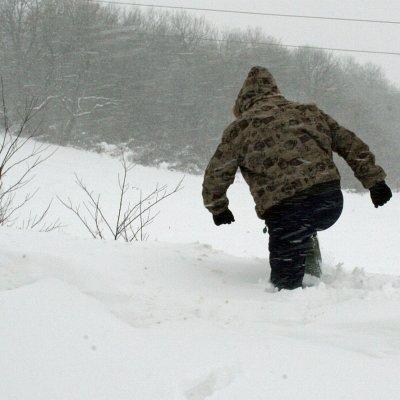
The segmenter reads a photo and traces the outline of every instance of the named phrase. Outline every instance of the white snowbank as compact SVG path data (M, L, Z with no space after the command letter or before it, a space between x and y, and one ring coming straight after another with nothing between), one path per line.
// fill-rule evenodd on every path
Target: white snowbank
M265 260L229 256L205 245L148 243L131 245L71 238L60 234L26 233L1 228L2 257L0 261L0 388L1 398L22 400L153 399L262 399L395 399L400 389L398 367L400 360L399 336L400 326L400 279L389 276L347 272L328 268L324 282L317 287L291 292L271 293L265 279Z
M152 241L130 244L91 240L73 215L56 202L49 218L59 218L66 226L62 232L45 234L0 227L0 399L11 400L188 400L256 400L260 399L336 400L340 399L397 400L400 387L397 370L400 363L400 286L398 249L400 245L397 217L400 203L398 194L385 208L374 210L368 197L346 193L344 215L336 226L321 236L325 264L323 281L317 287L274 294L267 282L267 236L262 235L262 223L256 218L248 191L239 176L229 195L237 222L231 226L216 228L201 202L201 177L186 176L184 190L160 206L161 215L150 229ZM106 212L111 215L117 194L118 161L107 156L60 148L54 157L39 168L35 182L41 189L31 207L40 212L55 195L79 201L81 197L74 183L74 172L78 173L94 191L102 193ZM175 185L182 175L165 170L137 166L132 177L131 184L150 192L156 183Z
M215 248L237 256L254 256L266 258L268 254L267 245L268 236L262 234L263 224L255 215L254 204L246 184L239 174L229 193L231 208L236 218L235 224L219 227L213 225L211 216L203 207L201 195L202 177L187 175L184 181L184 189L160 205L159 209L161 213L149 230L151 239L167 242L182 243L199 242L209 244ZM337 224L328 231L320 233L321 245L325 261L331 265L342 263L345 269L352 270L357 267L372 272L399 274L399 259L400 237L398 227L398 216L400 208L400 197L397 192L390 203L379 209L374 208L368 195L345 193L345 205L343 215ZM31 186L33 190L36 186L41 189L32 205L33 210L42 211L51 199L58 195L64 199L71 197L74 202L82 200L83 196L77 189L74 173L78 174L94 192L101 193L106 213L111 216L116 207L118 191L117 175L120 170L119 160L103 154L90 153L68 148L58 148L57 153L36 171L36 177ZM132 172L130 182L133 187L140 188L146 193L152 191L157 184L168 184L172 189L182 177L183 174L162 169L136 166ZM73 214L71 214L56 200L52 208L53 220L59 217L65 226L64 231L82 237L90 237Z

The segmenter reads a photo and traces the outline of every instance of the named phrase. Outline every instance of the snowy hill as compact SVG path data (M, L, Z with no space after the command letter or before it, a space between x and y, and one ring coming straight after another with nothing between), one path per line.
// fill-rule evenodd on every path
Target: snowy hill
M203 207L201 195L202 177L187 175L184 180L184 189L159 207L160 215L149 229L150 239L167 242L180 243L200 242L233 255L264 258L268 255L267 244L268 237L262 234L263 224L255 215L254 204L246 184L239 174L228 193L232 209L237 221L230 226L214 227L210 214ZM368 194L362 195L345 193L344 213L338 223L328 231L320 233L321 246L327 263L332 266L342 262L345 269L361 268L371 272L399 274L399 256L397 250L400 246L397 216L400 209L400 197L396 194L386 206L378 209L374 208ZM115 215L118 191L117 175L121 170L119 161L104 154L90 153L69 148L58 148L56 154L36 170L36 177L27 191L40 187L40 192L31 204L33 211L41 211L50 200L58 196L64 199L70 197L77 202L84 198L76 186L74 173L78 174L92 190L102 194L107 214ZM183 177L182 173L137 165L131 172L130 182L133 187L140 188L147 194L158 184L166 184L172 187ZM49 220L59 218L64 226L63 231L75 236L86 238L90 237L73 214L69 213L58 201L54 201Z
M400 388L398 369L400 358L400 286L398 249L400 242L395 216L400 206L398 196L385 208L375 211L366 196L345 194L346 208L339 226L321 237L326 264L322 284L305 290L272 293L267 282L266 237L261 234L262 224L255 218L247 190L239 179L231 191L232 207L238 221L236 225L220 229L212 227L210 217L201 207L200 178L188 176L185 180L185 189L160 206L161 215L150 229L150 242L128 244L91 240L69 212L56 202L51 216L59 216L66 227L59 233L40 233L7 228L0 228L0 398L23 400L103 400L270 399L364 399L397 399ZM32 206L39 209L54 195L80 198L73 182L75 171L95 190L102 193L110 212L115 199L118 162L110 157L67 149L60 149L37 174L36 183L42 188ZM138 167L133 171L132 184L149 191L156 182L174 185L181 175L169 171Z

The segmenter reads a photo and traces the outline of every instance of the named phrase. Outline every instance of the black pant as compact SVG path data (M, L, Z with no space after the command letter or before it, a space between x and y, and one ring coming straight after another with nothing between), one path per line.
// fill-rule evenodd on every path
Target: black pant
M269 209L265 217L268 229L271 272L271 282L280 289L294 289L302 286L302 282L304 275L306 256L311 244L311 236L332 226L339 218L343 208L343 198L339 182L335 181L315 186L292 197Z

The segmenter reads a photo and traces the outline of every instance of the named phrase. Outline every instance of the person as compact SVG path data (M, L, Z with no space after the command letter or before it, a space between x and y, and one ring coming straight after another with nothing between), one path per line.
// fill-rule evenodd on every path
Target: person
M339 173L331 154L335 152L345 159L362 185L370 191L373 204L377 207L384 205L393 196L385 181L386 175L383 169L375 163L375 158L367 145L352 132L339 125L336 121L313 104L303 104L287 100L280 92L271 73L264 67L252 67L238 96L234 108L235 121L226 128L219 144L205 171L202 192L205 207L210 211L217 226L234 222L234 217L228 206L227 189L233 183L238 167L249 187L255 202L258 217L264 220L268 229L271 272L270 282L279 289L293 289L301 287L305 271L305 261L312 246L312 239L317 232L331 227L341 215L343 204Z

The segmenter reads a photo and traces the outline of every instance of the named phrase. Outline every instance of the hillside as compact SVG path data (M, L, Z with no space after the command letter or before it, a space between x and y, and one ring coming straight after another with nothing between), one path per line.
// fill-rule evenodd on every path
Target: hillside
M345 126L357 133L373 149L378 161L388 170L390 183L399 189L400 183L396 168L400 152L397 127L400 123L400 95L398 89L377 65L361 63L345 56L353 53L327 52L309 48L292 49L281 45L279 31L254 16L252 28L237 30L235 24L220 30L206 19L186 13L136 8L122 9L84 0L49 2L39 0L34 8L8 0L0 10L0 37L0 71L4 84L4 96L11 121L15 121L29 99L36 99L37 120L41 122L42 138L48 142L95 150L101 142L127 146L139 164L157 166L167 162L177 170L193 173L201 173L228 123L233 120L232 107L250 67L263 64L273 74L281 91L288 99L308 103L315 103ZM313 21L302 21L304 25L288 25L287 20L280 20L283 30L312 34L313 40L320 42L325 34L331 39L346 34L344 28L337 35ZM361 45L359 41L352 45L352 35L346 35L346 40L329 44L334 47L393 50L396 43ZM346 188L362 189L343 168L343 182ZM295 38L282 40L289 44L302 39L296 34ZM386 37L395 37L394 31L386 31ZM361 35L366 24L356 30ZM24 26L24 35L18 30L18 26Z
M161 214L151 227L149 241L129 244L91 239L70 214L56 202L48 218L59 217L66 226L59 232L41 233L4 227L0 229L1 250L0 255L0 392L3 399L34 400L113 400L260 399L270 398L307 400L336 399L393 400L400 389L397 368L399 361L400 281L397 249L400 239L393 216L400 209L398 196L382 210L374 210L366 196L345 193L346 209L338 227L321 236L325 260L323 282L303 290L274 293L267 281L266 237L261 234L262 224L256 220L246 188L239 177L230 194L237 224L219 229L212 226L210 217L201 206L199 177L186 176L184 189L159 207ZM41 189L31 208L40 210L52 196L80 198L73 182L75 171L95 190L102 193L109 214L115 201L118 161L110 157L60 147L56 154L37 171L36 183ZM133 171L132 185L148 191L158 182L173 185L180 177L178 173L139 166Z
M150 240L177 243L191 243L198 242L210 245L217 249L237 256L266 258L268 236L262 234L263 222L256 217L253 202L247 186L239 174L228 194L237 222L229 226L215 227L209 214L202 204L201 189L202 177L137 165L132 171L128 180L132 187L132 201L138 198L139 188L145 193L151 192L157 184L173 187L184 177L183 190L161 204L157 210L160 214L148 230ZM320 239L326 262L331 266L342 262L344 268L351 270L356 267L364 269L369 272L374 272L399 274L399 257L396 249L400 247L400 239L396 216L400 207L400 199L397 194L385 207L375 209L368 194L360 195L346 191L343 215L337 224L328 231L320 233ZM118 198L118 173L122 173L118 159L104 154L99 154L62 147L54 147L58 150L55 155L37 169L35 179L26 191L40 190L30 206L33 212L39 212L54 198L53 205L48 220L52 221L59 217L63 227L63 231L71 235L86 238L90 237L76 217L62 206L57 200L56 195L66 200L69 196L75 204L85 199L75 183L75 172L94 193L100 193L106 214L115 217ZM29 212L29 208L24 211L26 216Z

